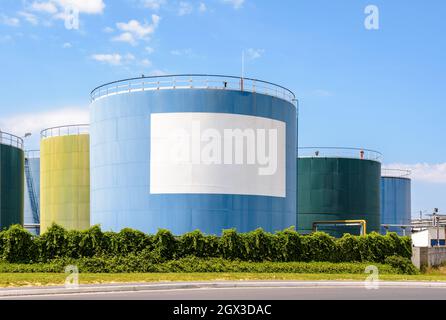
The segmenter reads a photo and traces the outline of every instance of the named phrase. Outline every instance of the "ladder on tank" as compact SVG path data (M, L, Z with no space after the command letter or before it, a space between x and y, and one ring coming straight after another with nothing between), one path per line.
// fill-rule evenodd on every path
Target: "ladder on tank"
M34 222L39 224L40 218L39 202L38 200L35 192L34 183L29 163L29 161L26 157L25 162L25 173L27 186L30 199L31 208L33 216Z

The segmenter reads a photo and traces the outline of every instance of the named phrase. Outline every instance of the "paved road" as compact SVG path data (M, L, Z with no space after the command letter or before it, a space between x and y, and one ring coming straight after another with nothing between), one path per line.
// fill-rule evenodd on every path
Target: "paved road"
M71 300L169 300L305 300L310 299L325 300L329 299L334 300L350 299L355 300L391 300L395 299L410 300L442 300L446 299L446 288L411 288L397 287L391 288L387 287L376 290L368 290L364 288L352 287L326 287L264 288L260 287L258 288L226 288L178 289L149 291L127 292L92 293L72 294L43 295L24 297L10 297L7 299L44 300L52 300L56 299Z
M96 300L101 299L112 300L116 299L131 300L274 300L337 299L369 300L378 299L391 300L395 299L412 300L446 300L446 283L418 282L381 282L378 289L366 289L363 282L333 282L325 281L305 282L289 281L231 282L220 282L162 283L98 285L84 285L77 289L66 289L62 287L32 288L12 288L0 290L0 299L52 300L56 299L71 300Z

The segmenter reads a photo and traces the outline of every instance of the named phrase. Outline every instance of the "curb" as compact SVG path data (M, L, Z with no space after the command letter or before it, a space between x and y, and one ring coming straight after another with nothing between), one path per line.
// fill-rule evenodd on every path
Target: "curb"
M125 292L168 290L205 289L251 288L315 288L322 287L326 288L345 287L356 288L365 287L365 282L329 281L286 282L266 282L204 282L182 283L135 284L84 286L77 288L54 287L40 288L35 287L31 288L15 289L0 289L0 298L5 297L20 297L46 295L60 295L73 294L96 293ZM379 281L379 287L392 288L398 287L409 288L446 288L446 282L397 282Z

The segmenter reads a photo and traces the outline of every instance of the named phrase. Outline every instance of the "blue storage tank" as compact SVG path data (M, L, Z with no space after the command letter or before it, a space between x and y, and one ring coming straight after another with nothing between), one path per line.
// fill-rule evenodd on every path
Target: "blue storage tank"
M33 234L39 235L40 231L40 158L40 151L36 150L30 150L25 152L25 177L24 188L25 192L24 203L24 227Z
M394 169L382 169L381 186L381 233L392 232L397 232L399 235L410 234L410 228L404 228L401 226L409 226L411 223L411 186L410 171Z
M220 234L223 229L234 228L241 232L246 232L259 228L272 232L296 225L296 168L297 116L294 94L287 89L264 81L224 76L182 75L128 79L100 86L91 92L91 225L100 224L104 230L118 231L128 227L151 233L157 232L158 228L166 228L178 235L198 229L208 234Z

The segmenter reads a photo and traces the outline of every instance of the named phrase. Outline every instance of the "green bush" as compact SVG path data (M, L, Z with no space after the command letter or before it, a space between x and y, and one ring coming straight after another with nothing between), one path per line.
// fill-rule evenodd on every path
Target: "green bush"
M0 260L29 263L34 262L47 262L55 259L108 258L124 258L130 256L142 256L155 264L191 256L199 258L222 258L226 260L234 260L258 262L363 262L384 263L388 257L397 256L408 259L411 257L411 239L407 237L400 237L396 234L390 233L384 236L374 233L364 236L343 235L339 240L321 232L301 236L292 228L272 234L259 229L248 233L237 233L235 229L224 230L222 236L206 235L197 230L177 237L167 230L161 229L154 235L148 235L140 231L125 229L118 233L110 232L102 232L98 225L84 231L67 231L58 225L53 225L40 237L33 237L21 227L16 226L0 233Z
M419 274L419 270L415 267L410 259L404 257L398 256L394 255L396 256L390 256L386 258L384 262L394 268L398 270L399 270L400 273L405 274L412 275Z
M76 265L81 273L220 273L224 272L237 273L268 273L333 274L363 274L366 279L365 269L370 263L342 263L320 262L251 262L236 260L227 260L220 258L206 258L188 257L177 260L172 260L160 263L154 263L154 261L149 259L145 259L140 255L131 254L125 257L99 257L74 259L60 258L55 260L50 263L26 264L5 264L0 263L0 272L9 273L32 273L36 272L55 273L63 273L66 265ZM400 268L396 268L390 265L374 264L379 268L380 274L399 274L403 273Z
M31 234L19 225L15 225L7 230L1 233L1 254L0 259L12 263L22 263L33 262L37 256L36 251L36 247Z

